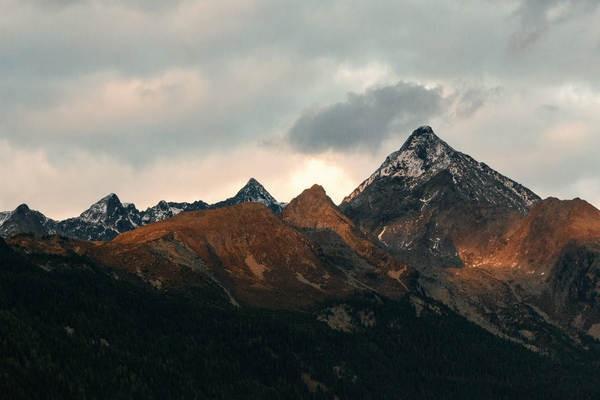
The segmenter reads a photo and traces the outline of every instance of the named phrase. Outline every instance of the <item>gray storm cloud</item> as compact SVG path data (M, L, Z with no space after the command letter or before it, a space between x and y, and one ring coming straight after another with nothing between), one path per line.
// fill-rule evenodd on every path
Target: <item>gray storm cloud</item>
M338 150L353 149L359 147L376 147L393 132L404 131L426 122L444 112L445 101L440 88L429 89L420 85L399 81L396 85L371 89L362 94L348 93L346 101L304 112L294 124L289 133L289 141L298 150L308 152L316 152L333 149Z
M332 150L340 151L361 149L365 150L377 150L382 143L395 133L403 134L412 130L417 126L430 124L432 120L442 117L468 118L477 112L489 98L497 93L500 89L472 88L465 88L448 95L443 95L443 88L439 86L429 88L419 84L401 81L393 85L371 88L362 93L349 93L345 101L305 111L294 123L287 135L290 144L297 150L308 153Z

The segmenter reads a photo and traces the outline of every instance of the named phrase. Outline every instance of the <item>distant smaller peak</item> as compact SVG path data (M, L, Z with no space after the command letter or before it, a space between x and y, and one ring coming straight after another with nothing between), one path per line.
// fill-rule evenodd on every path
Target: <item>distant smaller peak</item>
M417 128L417 129L413 131L413 135L433 134L434 134L434 130L430 127L432 126L424 125Z
M311 188L305 190L305 193L321 197L326 197L327 195L325 190L322 186L318 184L314 184L314 185L310 187Z
M28 205L24 203L20 205L15 209L15 212L19 213L23 213L31 211Z
M117 201L120 202L120 200L118 196L114 193L111 193L105 196L97 202Z
M242 187L238 193L239 194L244 193L255 192L268 193L266 189L259 181L254 178L250 178L246 184Z
M329 203L333 204L331 200L328 196L325 190L321 185L316 184L309 188L306 189L290 202L290 204L293 207L299 204L318 204Z
M252 178L249 179L245 186L262 186L259 181L252 177Z
M406 143L419 142L435 142L442 140L438 137L430 126L425 125L415 129L409 137Z

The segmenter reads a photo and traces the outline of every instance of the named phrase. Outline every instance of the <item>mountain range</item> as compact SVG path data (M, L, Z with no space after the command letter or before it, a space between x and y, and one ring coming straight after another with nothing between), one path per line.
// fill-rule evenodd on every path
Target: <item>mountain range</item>
M216 208L248 202L260 202L276 212L281 212L281 204L274 199L259 182L252 178L235 196L213 205L208 204L200 200L190 203L161 201L154 206L150 207L143 211L138 210L133 203L122 203L117 194L111 193L93 204L79 216L60 221L55 221L48 218L38 211L31 210L26 204L19 205L13 212L0 212L0 237L8 237L23 233L28 233L38 236L57 234L67 237L84 240L102 241L111 240L121 233L126 232L141 226L157 222L174 216L183 211L194 211L212 208Z
M287 333L313 340L311 349L328 363L319 364L297 347L285 357L273 349L286 338L260 334L248 345L265 356L278 372L291 368L294 376L280 379L296 382L315 398L366 398L366 393L380 393L372 398L395 398L395 388L382 382L380 390L368 385L370 375L416 371L429 382L428 389L415 388L410 397L437 398L434 381L451 390L441 396L459 398L470 397L475 387L478 398L552 398L593 398L600 346L600 211L583 200L542 199L530 190L448 145L428 125L416 129L399 149L337 206L317 184L285 204L277 202L259 182L252 178L234 197L212 205L203 202L177 203L163 201L142 212L111 193L75 218L55 222L23 205L11 212L0 213L0 250L36 271L53 277L95 271L126 292L120 285L132 283L163 299L201 299L202 307L216 307L218 316L204 322L210 325L234 312L252 319L244 335L259 326L284 326ZM358 339L357 345L337 354L320 328ZM545 368L547 360L561 360L555 370L579 371L572 376L565 371L560 379L527 374ZM495 374L482 389L470 373L484 375L488 368ZM416 357L411 368L383 348ZM422 358L433 350L438 359L431 365ZM527 382L517 390L512 385L528 375ZM465 361L454 351L469 348ZM128 334L118 331L113 339L118 341ZM449 331L437 331L441 325L454 327ZM530 353L543 356L525 362ZM452 349L441 345L455 339ZM495 369L500 365L508 365L501 373ZM102 310L115 306L102 303ZM537 390L524 389L533 383Z

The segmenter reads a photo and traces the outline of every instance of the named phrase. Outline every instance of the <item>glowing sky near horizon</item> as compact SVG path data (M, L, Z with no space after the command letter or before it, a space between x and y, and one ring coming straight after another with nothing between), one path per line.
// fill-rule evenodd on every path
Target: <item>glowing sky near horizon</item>
M175 0L0 0L0 212L25 203L56 219L77 215L93 202L111 191L142 209L163 199L175 201L217 201L234 194L251 176L259 179L278 200L287 201L315 182L321 184L337 203L348 194L420 125L428 124L447 142L544 196L581 197L600 208L600 24L600 0L520 0L501 2L468 0L350 1Z

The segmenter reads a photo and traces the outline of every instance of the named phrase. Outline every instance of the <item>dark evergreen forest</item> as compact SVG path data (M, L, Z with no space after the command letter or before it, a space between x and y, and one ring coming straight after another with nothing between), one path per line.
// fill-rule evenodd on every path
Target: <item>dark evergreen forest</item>
M50 272L33 265L26 256L15 253L0 242L0 397L9 399L406 399L600 399L599 353L594 352L561 358L540 356L514 344L499 339L445 309L442 314L423 312L418 318L410 302L364 297L349 299L343 302L355 310L369 310L376 318L376 325L349 333L334 331L308 311L273 311L246 307L234 308L217 292L209 287L184 291L158 291L126 276L118 276L81 258L44 256L35 265L51 265Z

